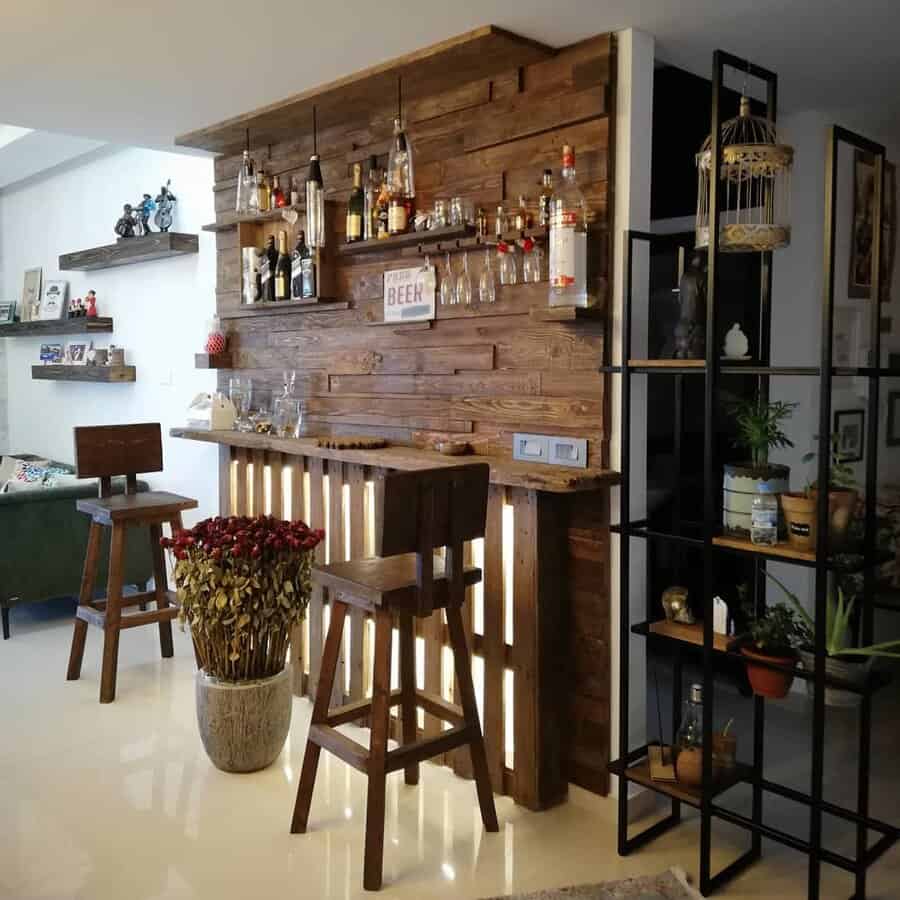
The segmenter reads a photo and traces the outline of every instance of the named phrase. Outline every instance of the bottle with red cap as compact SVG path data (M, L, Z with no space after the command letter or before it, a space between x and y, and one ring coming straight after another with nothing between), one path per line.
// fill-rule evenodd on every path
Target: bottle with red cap
M574 151L570 144L563 147L561 179L550 200L550 231L549 238L550 256L549 271L550 282L549 305L554 306L590 306L590 300L587 289L587 208L585 200L576 180Z

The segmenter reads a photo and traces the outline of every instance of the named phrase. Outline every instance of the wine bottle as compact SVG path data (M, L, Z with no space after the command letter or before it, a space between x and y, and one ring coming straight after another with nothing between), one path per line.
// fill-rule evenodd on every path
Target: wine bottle
M276 269L278 260L278 251L276 247L274 235L270 235L267 240L266 255L268 266L269 277L267 283L267 287L265 299L272 302L276 299L275 284Z
M314 298L316 294L316 278L315 261L305 239L305 233L300 229L291 262L291 296L298 299Z
M387 172L385 171L382 176L382 180L376 204L375 214L376 224L376 236L379 240L389 237L388 220L388 216L390 197Z
M368 163L368 168L364 198L363 239L368 240L375 238L377 234L377 204L381 183L381 174L378 167L378 163L376 155L370 155Z
M259 212L268 212L271 208L271 192L268 177L261 167L257 172L256 180L257 184L257 194L258 202L257 204Z
M245 214L249 212L251 207L250 197L255 191L254 165L248 150L244 150L241 166L237 180L236 201L235 210L237 214ZM254 199L253 207L257 206Z
M553 193L550 203L550 289L549 302L551 306L576 306L585 307L590 305L587 289L587 208L584 197L576 181L574 149L566 144L563 148L563 165L560 185Z
M363 225L365 201L361 183L361 166L358 162L353 167L353 186L348 205L346 220L346 242L351 243L361 240L363 236Z
M291 262L287 252L287 239L286 232L283 230L279 232L279 251L276 263L275 274L275 300L286 300L290 299L291 293Z
M532 223L532 218L526 206L526 199L523 195L519 195L519 205L515 215L515 229L518 231L524 231L531 227Z
M415 214L415 194L412 146L400 120L397 116L394 120L394 135L388 162L388 177L390 193L390 199L388 211L388 230L390 234L404 233L414 220Z
M551 168L543 170L543 178L539 201L539 226L548 227L550 223L550 203L553 192L553 181Z
M278 175L274 175L273 181L271 203L272 208L284 208L288 203L287 199L280 185L280 180Z

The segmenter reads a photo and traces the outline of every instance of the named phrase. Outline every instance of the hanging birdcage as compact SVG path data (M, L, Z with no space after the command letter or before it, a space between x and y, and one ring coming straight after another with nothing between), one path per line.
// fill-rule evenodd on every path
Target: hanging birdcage
M722 159L719 188L719 248L724 252L750 252L771 251L790 244L790 202L793 147L777 143L775 125L767 119L751 115L749 98L741 96L739 115L723 123L721 127ZM696 223L696 247L701 248L709 245L711 137L707 137L696 159L698 171L698 193Z

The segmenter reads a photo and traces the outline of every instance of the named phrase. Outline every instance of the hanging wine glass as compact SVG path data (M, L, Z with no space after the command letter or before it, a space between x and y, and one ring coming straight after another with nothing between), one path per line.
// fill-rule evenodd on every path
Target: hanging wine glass
M481 304L494 303L496 299L496 292L494 274L491 267L491 255L490 250L485 250L485 256L484 265L480 275L479 284L479 297Z
M517 282L517 270L514 253L514 247L501 240L497 245L500 258L500 281L501 285L515 285Z
M450 253L446 253L445 265L441 275L440 294L440 305L444 306L449 305L454 305L456 302L455 278L452 271Z
M524 283L540 282L540 262L535 250L534 242L527 237L522 244L523 258L522 275Z
M457 278L456 285L456 303L462 305L471 305L473 297L472 292L472 284L468 269L468 252L463 253L463 270Z

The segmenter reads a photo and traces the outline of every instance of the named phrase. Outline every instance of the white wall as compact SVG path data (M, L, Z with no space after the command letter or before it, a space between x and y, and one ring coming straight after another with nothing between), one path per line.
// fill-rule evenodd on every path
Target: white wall
M39 338L0 339L0 394L0 450L29 451L64 461L73 462L72 426L153 421L163 425L165 472L146 478L153 485L200 500L199 517L216 513L218 506L217 448L166 437L170 427L184 423L186 409L194 393L215 388L215 373L193 369L193 354L202 350L208 321L215 305L215 236L200 232L201 225L214 219L211 159L137 149L116 151L0 194L0 298L20 299L25 268L42 266L44 277L69 280L69 297L83 297L90 288L97 292L99 314L114 316L114 334L96 336L95 346L124 345L127 362L138 367L135 384L99 384L32 381L31 366L39 362ZM175 230L200 234L200 254L87 273L57 271L58 255L114 242L113 226L125 201L134 202L144 192L156 192L169 177L178 200ZM8 433L3 435L3 373L7 381ZM65 337L42 339L66 343Z

